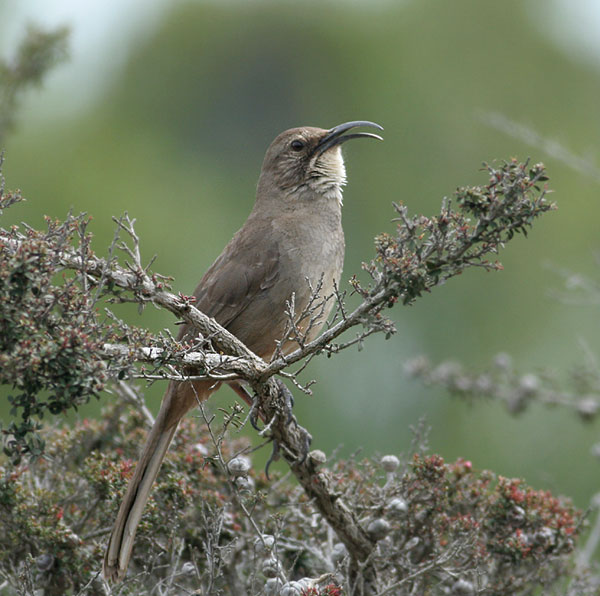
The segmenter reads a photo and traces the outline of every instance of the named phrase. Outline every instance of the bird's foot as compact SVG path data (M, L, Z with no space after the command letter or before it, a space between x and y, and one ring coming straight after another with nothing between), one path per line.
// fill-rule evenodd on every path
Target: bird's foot
M260 416L258 405L258 400L256 395L251 406L248 418L252 426L255 430L260 432L262 430L258 424L258 419Z
M302 437L304 442L297 460L297 464L302 464L307 458L312 440L312 436L304 429L300 427L293 413L294 399L293 394L281 380L277 378L276 382L284 403L284 413L286 417L286 424L289 425L293 423L296 428L302 431ZM269 480L269 468L272 463L280 459L280 446L278 440L272 439L272 452L265 466L265 475Z
M276 439L272 439L272 451L270 456L265 465L265 473L267 480L270 480L269 473L269 469L272 463L280 459L280 447L279 443ZM305 462L309 453L312 437L304 428L303 436L304 443L296 462L299 465Z
M299 426L296 418L293 414L294 398L292 393L286 385L279 378L276 381L280 390L281 395L284 401L284 406L286 417L286 424L288 425L292 424L302 432L304 443L299 459L299 463L303 463L307 456L310 448L312 437L306 430Z
M272 463L280 459L280 453L279 444L277 440L273 439L272 444L272 451L270 456L265 465L265 475L268 481L270 480L269 473L269 469Z
M253 428L258 431L262 430L258 424L258 419L261 418L264 422L264 416L260 411L258 405L258 400L256 395L251 395L249 391L242 385L238 382L232 382L228 384L243 400L250 408L248 418Z

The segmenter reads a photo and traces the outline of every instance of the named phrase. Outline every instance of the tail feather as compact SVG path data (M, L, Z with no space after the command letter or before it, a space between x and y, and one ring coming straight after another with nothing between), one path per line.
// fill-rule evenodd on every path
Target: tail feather
M158 429L156 425L151 432L140 459L122 502L110 537L104 560L104 574L105 578L115 581L121 580L126 571L134 543L136 531L151 490L166 452L177 429L177 424L166 430Z
M136 530L142 516L143 511L165 455L174 436L181 418L200 400L205 400L218 388L219 384L204 382L190 383L171 383L163 399L160 411L144 445L140 458L121 504L117 517L110 536L104 559L103 572L105 578L112 581L118 581L125 575L134 544Z

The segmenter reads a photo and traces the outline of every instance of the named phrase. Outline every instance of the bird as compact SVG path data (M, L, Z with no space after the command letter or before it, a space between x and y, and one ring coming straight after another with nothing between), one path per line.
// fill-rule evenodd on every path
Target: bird
M349 121L329 129L305 126L286 130L274 139L266 151L257 186L255 203L247 219L202 278L194 293L196 307L233 334L259 357L268 362L278 348L284 355L299 346L292 339L284 337L289 319L287 306L293 298L296 313L301 313L307 307L315 287L320 286L320 297L330 296L340 280L344 260L345 242L342 224L342 190L347 180L341 145L351 139L362 138L383 139L377 134L366 132L348 132L360 126L384 130L380 125L369 121ZM106 580L119 581L125 576L134 545L136 531L153 484L180 421L186 413L217 390L220 384L210 380L172 381L168 385L157 416L144 444L135 470L129 482L110 535L104 559L103 572ZM297 323L308 341L316 338L334 303L330 299L319 313L319 320L307 327L306 319ZM184 324L176 338L182 343L192 343L198 334L191 325ZM240 383L230 383L233 389L247 397Z

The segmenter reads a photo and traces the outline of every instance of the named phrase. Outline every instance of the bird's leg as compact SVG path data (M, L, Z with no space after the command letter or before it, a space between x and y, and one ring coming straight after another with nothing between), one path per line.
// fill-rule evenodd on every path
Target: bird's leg
M261 430L257 423L258 416L264 422L266 422L264 414L258 408L258 402L243 385L238 382L230 382L229 385L242 399L250 408L250 413L249 420L255 430L259 431ZM294 398L292 393L282 380L276 379L277 386L284 403L284 409L287 425L293 423L298 426L297 420L293 414ZM265 466L265 474L269 480L269 469L271 464L280 459L280 449L278 441L274 439L272 441L272 452ZM312 437L307 433L305 433L306 442L303 451L301 455L300 462L304 461L308 454Z
M282 380L276 379L280 394L284 401L284 406L286 417L286 422L288 425L292 423L298 428L298 424L296 419L292 412L292 410L294 403L294 398L292 393ZM271 455L265 466L265 473L268 479L268 471L271 464L279 459L280 446L277 440L273 439L273 446ZM305 443L301 455L300 453L299 463L302 463L306 458L308 454L312 438L310 434L303 429L300 429L304 431L303 435L305 439Z
M284 383L280 379L276 379L276 383L281 397L283 398L286 421L288 425L292 422L297 426L297 422L292 412L294 401L293 395ZM272 452L265 466L265 474L268 480L269 478L269 468L272 463L281 459L279 454L280 450L279 443L276 439L272 439Z
M292 422L297 426L297 422L293 414L294 398L292 393L289 389L283 382L281 379L275 379L278 386L281 396L284 400L284 406L285 412L287 417L286 422L289 426Z

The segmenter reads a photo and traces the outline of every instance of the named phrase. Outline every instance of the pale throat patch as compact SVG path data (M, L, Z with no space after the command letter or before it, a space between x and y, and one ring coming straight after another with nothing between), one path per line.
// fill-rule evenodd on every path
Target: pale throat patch
M311 173L308 184L312 190L321 194L326 198L336 199L342 205L342 189L346 182L346 171L340 147L338 146L320 155L311 165Z

